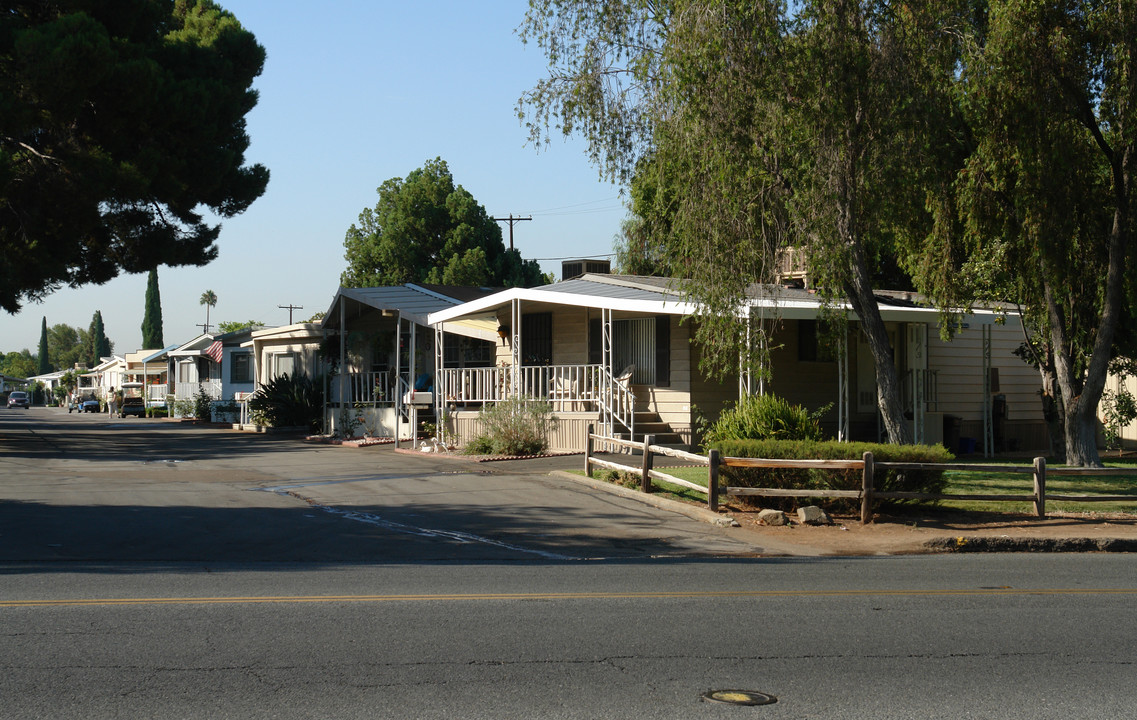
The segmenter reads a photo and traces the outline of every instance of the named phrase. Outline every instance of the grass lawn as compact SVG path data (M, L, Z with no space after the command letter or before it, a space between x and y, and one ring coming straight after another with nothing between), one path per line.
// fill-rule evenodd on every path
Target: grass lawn
M1133 502L1062 502L1047 500L1047 512L1094 513L1137 513L1137 459L1103 458L1106 466L1133 470L1133 476L1093 477L1065 477L1047 474L1047 494L1133 495ZM1028 495L1033 493L1032 475L1015 473L947 471L945 494L1003 494ZM966 512L1033 514L1033 503L985 501L946 500L927 506ZM706 495L684 487L653 480L653 488L661 494L705 505ZM706 467L691 466L674 468L658 467L660 471L691 482L706 485L708 472ZM594 472L594 477L620 483L633 488L639 488L639 474L618 474L598 467ZM1027 465L1028 459L1010 460L978 460L975 464L994 465Z
M1116 512L1137 513L1137 462L1132 459L1103 458L1106 467L1130 469L1135 473L1131 476L1091 477L1065 477L1052 474L1057 468L1049 465L1046 483L1046 494L1133 495L1133 502L1071 502L1047 500L1046 507L1048 512L1096 513ZM1033 494L1032 475L1008 473L948 471L944 473L947 480L946 494ZM980 501L961 501L947 500L939 503L940 507L959 510L1016 513L1033 513L1033 504ZM996 464L1019 465L1030 464L1025 460L982 460L981 464Z

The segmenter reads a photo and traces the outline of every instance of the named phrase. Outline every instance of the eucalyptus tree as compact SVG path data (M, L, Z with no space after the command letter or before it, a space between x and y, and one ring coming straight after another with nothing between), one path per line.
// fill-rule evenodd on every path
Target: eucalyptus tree
M875 362L879 410L891 442L909 441L890 342L873 293L872 280L880 257L893 254L897 226L929 223L917 181L936 104L921 101L924 86L946 68L951 36L939 31L940 4L855 0L809 0L791 5L773 0L631 0L604 2L581 0L532 0L520 33L546 50L551 74L521 98L519 108L535 140L547 140L551 132L580 133L589 141L591 157L612 180L625 183L640 169L656 173L672 195L664 197L666 221L647 228L686 278L683 288L702 308L698 332L708 369L722 372L738 361L739 312L750 284L774 280L778 252L793 245L804 250L823 295L833 302L847 301L860 319ZM636 167L650 154L650 165Z

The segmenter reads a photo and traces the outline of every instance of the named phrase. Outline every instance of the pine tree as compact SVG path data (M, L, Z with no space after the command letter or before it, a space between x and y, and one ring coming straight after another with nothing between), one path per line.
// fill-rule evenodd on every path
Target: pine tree
M164 347L162 313L157 271L156 268L150 271L145 298L145 306L144 319L141 327L142 333L142 347L148 349L159 349Z
M42 375L52 372L52 367L49 360L48 343L48 330L45 316L42 321L38 352L38 363L37 374Z

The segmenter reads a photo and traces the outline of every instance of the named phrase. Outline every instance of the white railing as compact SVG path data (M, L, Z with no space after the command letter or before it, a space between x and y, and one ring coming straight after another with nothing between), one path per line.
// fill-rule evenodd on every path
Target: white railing
M355 373L347 375L348 390L350 401L353 405L358 404L372 405L393 404L395 399L390 386L390 378L388 372L368 372L366 373Z
M481 405L506 400L516 392L521 397L543 398L549 401L554 412L599 411L607 433L612 436L619 427L626 428L629 434L634 434L634 420L635 398L628 383L622 383L601 365L552 365L548 366L523 366L518 370L516 389L511 369L507 366L442 370L436 386L440 402L462 405Z
M177 382L175 388L175 397L179 400L190 399L197 395L199 389L204 391L212 400L221 400L221 381L203 381L201 382Z
M601 368L602 378L599 402L602 419L607 435L611 437L616 436L617 423L628 429L628 440L634 440L634 422L635 398L630 387L630 377L626 384L616 379L608 368Z
M512 369L507 366L477 368L447 369L441 371L437 388L441 402L463 404L485 404L503 401L516 394L522 397L547 399L556 412L597 410L603 390L601 365L556 365L551 366L523 366L518 370L516 390Z
M453 369L441 370L436 387L441 401L449 403L468 404L482 404L502 401L510 396L510 376L508 366Z
M168 385L165 383L148 385L146 389L146 399L151 402L160 401L165 401L168 394Z

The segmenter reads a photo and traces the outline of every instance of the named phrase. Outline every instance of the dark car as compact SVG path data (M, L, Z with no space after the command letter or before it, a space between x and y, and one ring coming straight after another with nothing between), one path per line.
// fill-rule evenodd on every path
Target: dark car
M92 395L80 402L80 410L83 412L93 412L98 413L101 409L99 400L95 399Z
M146 408L144 399L141 397L124 397L119 412L120 418L124 418L128 415L134 415L138 417L145 417Z
M30 405L29 397L27 393L23 391L14 391L9 394L7 404L7 408L22 407L25 409L29 409Z

